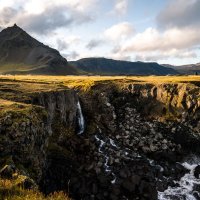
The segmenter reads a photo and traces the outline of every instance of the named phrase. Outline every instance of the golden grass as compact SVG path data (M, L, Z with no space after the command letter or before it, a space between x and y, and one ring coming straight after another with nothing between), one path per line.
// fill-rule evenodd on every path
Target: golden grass
M32 81L32 82L49 83L69 83L69 85L73 85L73 83L80 83L78 82L86 83L94 81L103 81L108 80L112 81L117 80L127 80L144 82L153 83L163 83L178 82L195 81L200 82L200 76L188 75L190 76L56 76L30 75L0 75L0 80L3 79L7 79L11 81L23 81L27 82Z
M5 179L0 179L0 200L70 200L70 198L63 192L58 192L51 194L47 196L44 196L42 193L35 189L30 190L26 190L16 185L25 177L21 176L19 181L19 176L17 180L13 179L11 180Z
M200 86L200 76L196 76L192 75L188 76L55 76L33 75L0 75L0 98L9 100L13 101L22 102L27 101L31 99L30 95L39 92L46 92L51 91L62 90L68 88L76 88L80 89L84 91L90 90L91 87L100 83L105 84L103 85L108 85L108 82L116 84L120 88L127 84L132 83L147 84L145 83L158 84L162 84L167 83L171 84L176 83L180 83L195 84L196 86Z
M134 83L140 82L140 84L151 83L155 84L170 83L190 83L199 82L200 84L200 76L196 76L192 75L188 76L58 76L28 75L0 75L0 82L5 81L29 83L29 87L27 89L27 86L22 89L25 90L29 91L36 88L42 91L43 90L47 90L49 87L49 90L53 89L53 87L57 88L59 86L64 86L72 88L79 87L80 87L84 90L88 89L96 83L98 82L102 82L109 81L119 83ZM47 84L46 86L42 84Z

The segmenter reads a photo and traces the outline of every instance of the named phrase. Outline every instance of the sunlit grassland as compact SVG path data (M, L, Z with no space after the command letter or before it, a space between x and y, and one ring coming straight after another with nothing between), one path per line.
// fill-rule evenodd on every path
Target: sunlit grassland
M67 84L70 86L74 86L77 84L89 84L95 81L127 81L149 83L171 83L192 82L200 82L200 76L188 75L190 76L57 76L31 75L0 75L0 80L6 79L12 81L23 81L27 82L32 81L32 82L49 83L58 83L56 84L63 83Z
M80 89L83 91L89 91L91 87L99 84L103 84L111 87L111 84L115 84L118 88L122 88L128 84L135 84L133 83L140 84L153 84L157 85L162 84L188 84L192 87L200 86L200 76L58 76L26 75L0 75L0 99L9 100L15 102L24 102L30 100L32 94L40 92L46 92L50 91L61 90L69 88L75 88ZM5 102L0 104L8 104L12 102ZM20 100L23 99L23 101Z

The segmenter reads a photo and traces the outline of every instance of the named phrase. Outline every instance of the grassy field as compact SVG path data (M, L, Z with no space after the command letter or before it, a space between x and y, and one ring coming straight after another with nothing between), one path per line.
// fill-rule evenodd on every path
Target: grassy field
M149 83L157 85L157 84L172 83L188 83L193 87L194 85L200 87L200 76L48 76L18 75L0 75L0 105L1 103L0 110L3 106L10 107L13 103L18 102L26 102L30 100L32 94L40 92L46 92L50 91L61 90L69 88L78 88L84 91L88 90L93 86L100 83L106 85L110 83L113 83L119 86L120 88L127 84L132 83L146 84Z
M48 76L36 75L38 76L30 75L0 75L0 81L6 80L15 81L31 82L36 83L46 83L63 84L70 86L81 85L89 84L90 82L99 81L115 81L134 82L149 83L153 83L157 84L162 83L184 83L188 82L189 83L196 82L200 82L200 76L192 76L194 75L188 76Z

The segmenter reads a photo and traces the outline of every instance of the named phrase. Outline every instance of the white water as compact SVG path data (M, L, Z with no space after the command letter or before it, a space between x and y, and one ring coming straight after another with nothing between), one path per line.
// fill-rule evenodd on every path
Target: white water
M97 141L99 142L99 146L98 149L99 153L101 153L104 159L104 168L105 172L110 173L112 174L113 178L113 180L111 180L111 184L115 184L117 180L117 176L116 175L113 171L111 166L109 166L109 158L113 153L116 154L119 152L121 153L121 156L126 156L124 157L128 160L133 160L131 159L142 157L135 153L131 150L127 148L123 149L120 149L120 148L112 138L106 137L101 139L96 135L94 136L96 140ZM102 133L101 129L97 126L99 133L102 134ZM111 146L106 150L105 150L104 146Z
M103 146L107 143L101 139L96 135L95 134L95 139L99 142L100 142L98 150L100 154L101 153L104 158L104 168L105 172L112 172L113 179L111 182L113 184L115 184L117 178L115 174L112 171L110 166L108 165L109 159L109 158L108 154L104 152L102 148L103 148ZM109 139L110 143L112 147L116 147L117 149L117 146L112 139ZM102 132L100 128L98 126L99 132L100 133Z
M194 176L194 170L196 166L200 165L200 160L199 158L195 158L193 159L188 161L181 164L187 169L190 170L189 173L185 174L180 180L181 181L177 181L174 183L178 183L179 186L175 187L170 187L166 190L163 192L159 192L158 195L158 199L161 200L170 200L174 199L179 200L198 200L194 197L193 192L195 184L196 185L200 185L200 179L196 179Z
M83 115L81 106L79 101L78 99L77 105L78 119L79 130L78 135L84 134L83 133L85 129L85 121Z
M105 143L105 142L97 137L97 135L95 135L95 139L98 141L100 141L100 143L98 151L101 153L103 153L103 151L101 150L103 146Z
M118 148L119 147L115 144L114 140L110 139L108 140L110 140L110 144L114 147Z

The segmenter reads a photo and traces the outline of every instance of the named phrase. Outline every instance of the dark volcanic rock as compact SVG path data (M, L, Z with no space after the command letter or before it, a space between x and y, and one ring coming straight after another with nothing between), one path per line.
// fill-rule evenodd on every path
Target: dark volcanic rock
M195 168L194 172L194 176L198 179L200 178L200 165L199 165Z

